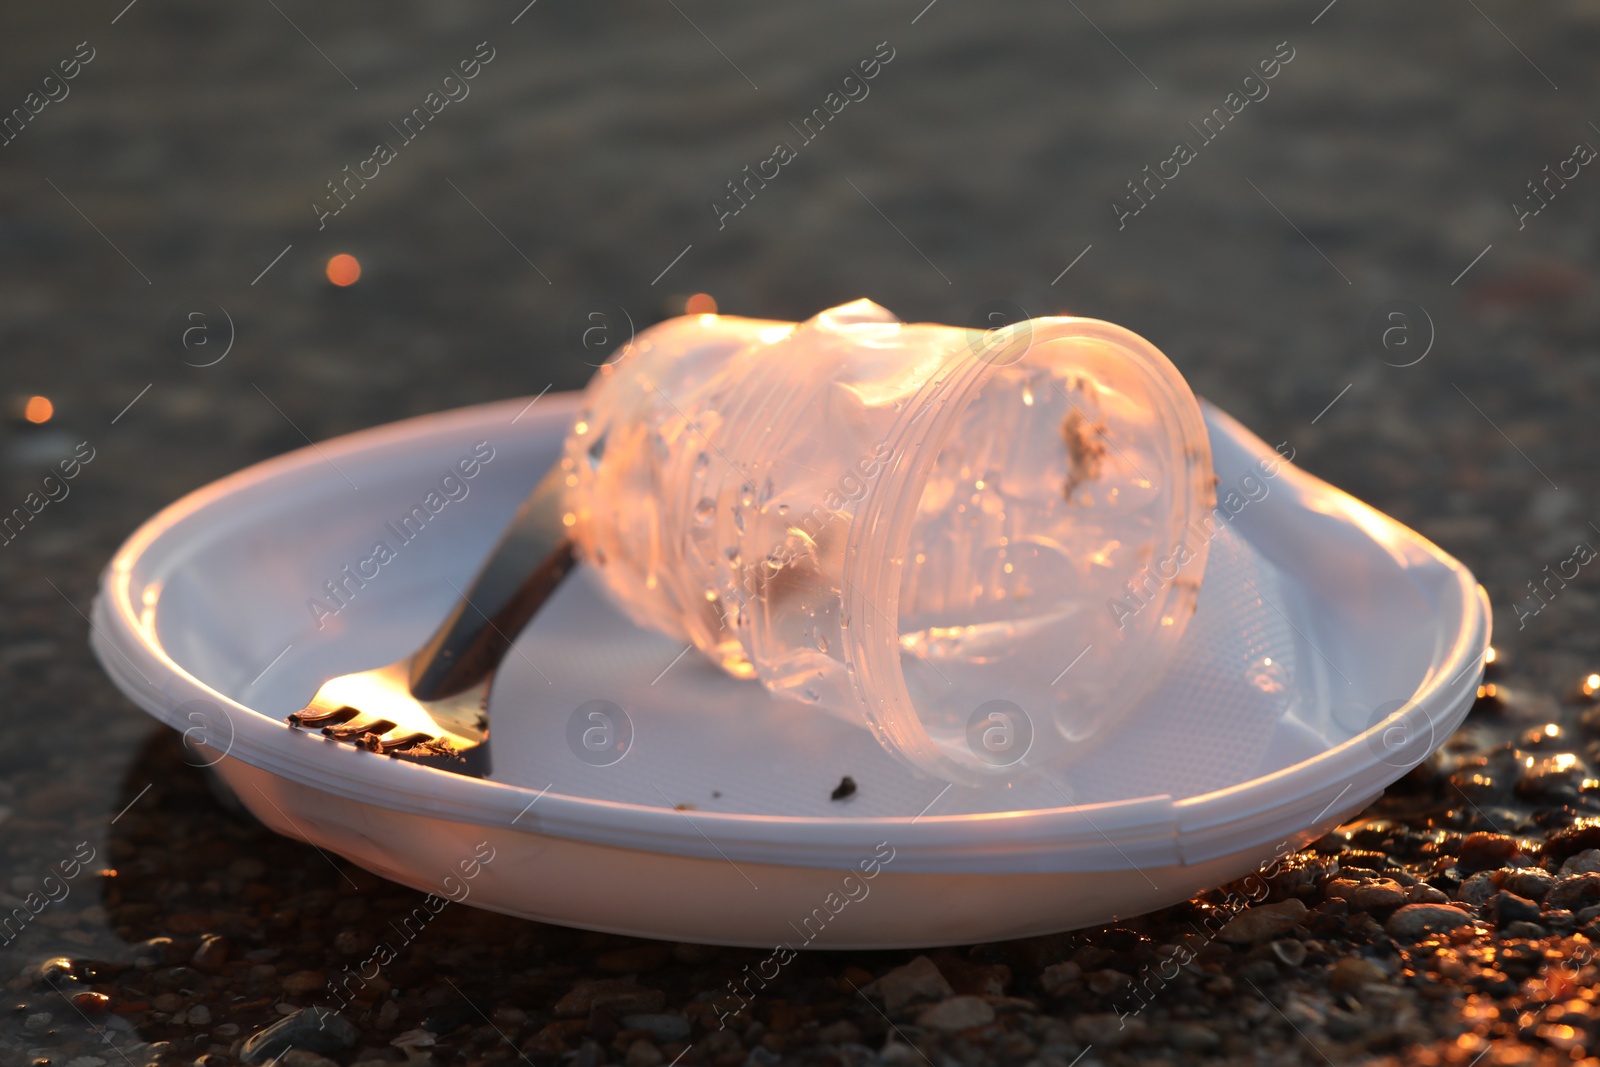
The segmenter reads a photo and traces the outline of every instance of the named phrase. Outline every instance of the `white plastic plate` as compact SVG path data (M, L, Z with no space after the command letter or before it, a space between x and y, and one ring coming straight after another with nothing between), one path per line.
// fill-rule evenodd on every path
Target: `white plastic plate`
M129 698L184 735L192 763L211 766L263 823L415 888L509 914L597 930L721 944L826 948L924 946L992 941L1096 924L1177 902L1318 836L1359 810L1454 731L1472 703L1490 633L1487 599L1466 568L1412 531L1290 465L1260 478L1273 451L1220 411L1206 409L1221 500L1249 474L1267 486L1219 525L1219 540L1247 569L1212 566L1176 662L1156 694L1121 717L1080 763L1009 789L972 790L919 776L880 750L867 732L727 677L676 641L631 626L581 570L558 591L504 661L491 699L493 773L484 781L370 754L284 724L326 677L400 659L428 635L557 451L578 399L548 395L431 415L339 438L249 468L175 502L137 530L106 568L94 610L93 649ZM1241 602L1269 621L1290 652L1271 672L1240 675L1228 662L1255 662L1228 621ZM580 744L591 700L609 705L615 763ZM846 774L859 788L846 800L829 799ZM492 452L468 480L457 463ZM464 883L461 864L494 855Z

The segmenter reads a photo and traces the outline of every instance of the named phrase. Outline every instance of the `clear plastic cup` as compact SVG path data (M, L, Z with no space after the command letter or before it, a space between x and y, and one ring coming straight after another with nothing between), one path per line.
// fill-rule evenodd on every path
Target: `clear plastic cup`
M1113 324L1082 318L1039 318L987 332L930 324L903 324L876 304L861 299L797 324L708 315L672 319L643 333L597 376L565 447L569 519L575 541L616 602L637 622L687 639L732 675L759 680L770 692L869 728L885 748L930 774L969 785L1009 779L1085 755L1110 715L1133 706L1157 682L1195 607L1210 538L1202 523L1215 502L1208 439L1196 400L1176 368L1146 340Z

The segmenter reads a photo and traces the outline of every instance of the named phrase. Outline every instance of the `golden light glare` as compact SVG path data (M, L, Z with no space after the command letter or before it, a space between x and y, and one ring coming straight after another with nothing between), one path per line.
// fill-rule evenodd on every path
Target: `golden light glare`
M36 395L28 398L24 407L23 415L26 421L32 424L42 424L49 421L53 417L54 409L53 404L47 397Z
M334 286L347 287L354 284L361 276L361 267L358 260L353 255L341 253L329 258L326 267L326 277Z

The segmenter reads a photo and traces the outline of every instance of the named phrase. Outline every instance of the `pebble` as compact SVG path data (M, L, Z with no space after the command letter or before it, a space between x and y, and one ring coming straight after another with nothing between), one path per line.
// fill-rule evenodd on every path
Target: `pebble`
M1217 1048L1220 1043L1220 1036L1211 1027L1195 1022L1175 1022L1166 1028L1166 1040L1175 1048L1183 1051L1202 1052Z
M406 1049L431 1047L435 1044L437 1035L431 1031L423 1028L416 1028L404 1032L398 1035L390 1041L390 1045L397 1048Z
M323 972L310 970L302 970L291 974L285 977L282 982L282 989L287 995L300 997L311 994L326 987L327 980Z
M1532 766L1524 766L1515 785L1516 794L1525 798L1544 801L1572 798L1576 796L1578 782L1588 776L1589 770L1582 760L1572 753L1561 753L1534 760Z
M1475 832L1468 835L1461 847L1458 857L1458 864L1464 870L1478 871L1503 867L1519 853L1518 841L1506 834L1483 832Z
M995 1020L996 1016L994 1009L987 1001L977 996L963 995L950 997L926 1009L919 1014L916 1021L919 1026L949 1032L959 1031L989 1024Z
M1493 918L1497 925L1502 928L1517 922L1536 922L1540 916L1540 909L1538 904L1523 897L1507 891L1500 891L1486 904L1486 914Z
M37 966L35 973L36 980L48 986L54 986L62 983L75 981L72 960L64 957L57 957L46 960Z
M1396 881L1388 878L1381 878L1358 886L1350 895L1348 899L1351 906L1364 911L1381 911L1398 907L1406 903L1406 889Z
M624 1067L656 1067L664 1062L665 1058L657 1047L648 1040L640 1038L631 1043L624 1057Z
M1071 1019L1071 1033L1077 1039L1099 1048L1115 1048L1132 1040L1142 1038L1147 1029L1144 1021L1135 1016L1125 1017L1116 1013L1086 1013Z
M1385 926L1386 931L1398 940L1415 941L1432 932L1447 931L1472 922L1472 916L1464 910L1455 906L1438 904L1409 904L1398 909L1389 919Z
M296 1048L291 1050L284 1054L280 1062L286 1067L340 1067L336 1062L318 1053L305 1049Z
M691 1024L684 1015L673 1013L635 1013L623 1017L622 1022L625 1029L645 1031L658 1041L664 1042L685 1040L691 1032Z
M84 991L72 995L70 999L72 1004L81 1011L91 1016L103 1013L110 1007L111 998L105 994L91 991Z
M953 995L953 989L934 963L927 956L918 956L908 963L892 970L864 987L863 992L880 997L889 1013L897 1011L913 1001L927 999L943 999Z
M1292 898L1275 904L1258 905L1244 910L1235 916L1223 927L1218 936L1223 941L1236 944L1242 944L1279 937L1294 928L1306 914L1308 910L1305 904L1298 899Z
M1516 921L1505 926L1502 932L1506 937L1522 939L1539 940L1548 936L1548 930L1542 925L1526 921Z
M861 1033L858 1027L848 1020L842 1019L821 1028L817 1033L817 1039L825 1044L836 1045L854 1044L860 1041Z
M186 1020L190 1026L197 1027L209 1026L212 1021L212 1015L209 1008L204 1004L195 1004L189 1008L186 1014Z
M210 935L203 938L190 960L192 966L201 971L211 973L218 971L227 959L230 947L227 939L219 935Z
M256 1033L244 1042L238 1057L245 1064L263 1063L289 1048L298 1048L321 1053L337 1051L351 1047L360 1039L356 1027L338 1013L314 1007L299 1010Z
M510 1005L499 1005L492 1011L491 1018L494 1023L500 1026L512 1028L519 1028L527 1022L527 1013L523 1010Z
M615 974L646 973L659 969L669 961L672 946L664 943L650 943L611 951L601 955L596 961L597 968Z
M50 1012L36 1012L27 1014L24 1018L23 1025L24 1032L32 1034L42 1032L51 1024L53 1017Z
M1541 858L1563 863L1575 854L1590 851L1600 850L1600 824L1585 823L1552 833L1545 841L1541 849Z
M1386 980L1388 974L1374 962L1359 956L1349 956L1338 959L1330 969L1329 980L1332 988L1339 991L1355 991L1370 983L1379 983Z
M134 946L134 967L143 970L150 970L164 966L170 961L173 951L173 941L167 937L153 937Z
M1048 966L1040 974L1039 985L1048 995L1059 996L1072 984L1078 982L1082 976L1082 968L1077 962L1067 961Z
M1507 872L1502 884L1507 891L1530 900L1542 900L1554 885L1556 880L1553 876L1541 868L1533 867L1513 870Z
M1451 900L1448 895L1431 885L1420 882L1416 885L1409 887L1406 892L1406 903L1447 903Z
M1284 939L1271 942L1271 949L1275 957L1287 966L1297 968L1303 964L1308 954L1306 946L1303 942L1292 939Z
M665 1004L665 995L662 991L638 986L632 979L598 979L581 981L554 1005L554 1014L561 1017L587 1016L596 1006L604 1006L619 1014L651 1013L659 1010Z
M1562 865L1559 872L1562 877L1576 874L1595 873L1600 873L1600 849L1590 848L1568 857Z
M229 866L228 871L230 875L243 881L254 881L266 873L267 865L255 857L245 857L233 861Z
M1584 873L1567 876L1561 879L1547 892L1544 902L1548 907L1576 911L1586 906L1600 902L1600 873Z
M1488 902L1499 889L1498 871L1483 871L1473 875L1462 883L1456 890L1455 900L1476 907L1480 907Z

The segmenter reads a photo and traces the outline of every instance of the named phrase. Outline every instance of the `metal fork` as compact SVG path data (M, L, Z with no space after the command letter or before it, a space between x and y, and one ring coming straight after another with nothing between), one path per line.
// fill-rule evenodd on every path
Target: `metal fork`
M489 694L495 670L514 640L574 566L573 547L563 522L564 474L558 462L525 500L471 584L428 641L411 655L385 666L335 677L323 683L305 708L286 717L292 728L320 728L323 736L383 755L404 759L480 778L489 774Z

